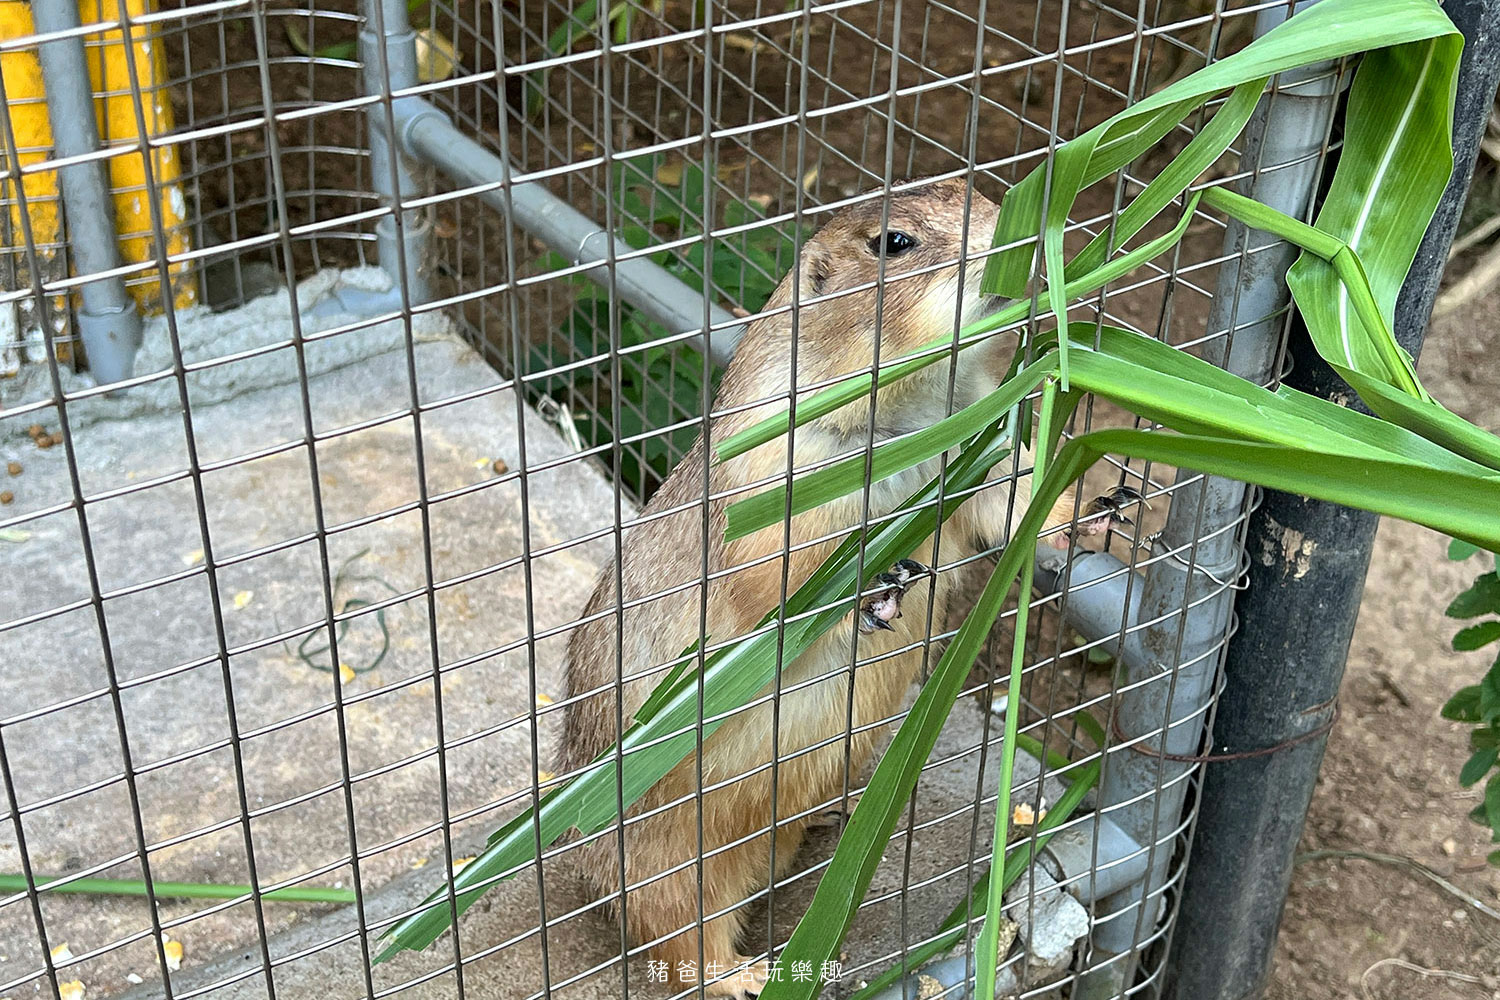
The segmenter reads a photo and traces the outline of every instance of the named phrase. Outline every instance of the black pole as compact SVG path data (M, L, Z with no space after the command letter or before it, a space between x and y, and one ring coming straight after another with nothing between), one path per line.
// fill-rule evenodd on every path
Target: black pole
M1263 995L1292 873L1293 861L1322 760L1370 558L1378 516L1279 492L1269 492L1248 523L1249 585L1235 603L1241 625L1226 654L1226 681L1215 722L1212 754L1234 754L1284 747L1270 754L1211 763L1206 767L1197 822L1167 969L1165 996L1174 1000L1245 1000ZM1463 209L1481 138L1500 83L1500 0L1446 0L1444 10L1466 39L1457 88L1454 131L1455 168L1398 301L1395 323L1397 340L1415 357L1419 353L1446 260ZM1361 410L1360 402L1314 351L1304 331L1294 329L1290 350L1295 365L1285 383L1323 398L1338 398ZM1310 559L1296 560L1306 541L1316 544Z

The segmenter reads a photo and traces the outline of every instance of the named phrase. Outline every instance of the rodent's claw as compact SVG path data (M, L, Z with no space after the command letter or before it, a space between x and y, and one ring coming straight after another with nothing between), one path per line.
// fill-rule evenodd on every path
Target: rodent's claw
M932 572L927 566L910 559L902 559L875 579L874 584L881 589L862 603L859 616L859 628L862 633L868 634L878 630L894 630L891 621L902 616L900 600L915 581Z
M1134 525L1134 521L1124 513L1124 509L1137 503L1144 504L1149 510L1150 504L1140 492L1129 486L1119 485L1102 495L1096 497L1084 508L1074 533L1081 535L1098 535L1110 530Z

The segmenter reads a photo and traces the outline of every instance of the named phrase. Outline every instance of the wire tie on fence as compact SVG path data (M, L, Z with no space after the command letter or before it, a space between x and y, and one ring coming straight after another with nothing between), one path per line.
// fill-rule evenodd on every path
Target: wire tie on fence
M1307 710L1302 714L1308 714L1331 706L1332 710L1328 719L1315 728L1267 747L1230 753L1214 754L1175 754L1162 752L1141 744L1132 744L1130 749L1142 755L1168 761L1191 764L1235 761L1267 756L1311 740L1330 732L1340 718L1341 708L1336 695L1333 700ZM1118 713L1112 713L1111 731L1116 740L1124 744L1129 738L1120 730Z

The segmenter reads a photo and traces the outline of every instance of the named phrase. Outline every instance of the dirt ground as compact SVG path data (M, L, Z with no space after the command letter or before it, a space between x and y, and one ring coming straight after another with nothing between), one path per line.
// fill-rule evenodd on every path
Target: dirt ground
M1301 847L1306 850L1345 849L1398 855L1421 863L1494 909L1500 901L1500 873L1485 864L1489 838L1464 815L1478 802L1478 791L1460 789L1456 773L1467 755L1466 728L1439 718L1439 707L1456 688L1477 681L1488 663L1482 652L1454 653L1449 646L1455 623L1442 610L1479 570L1480 561L1454 565L1445 558L1446 539L1424 528L1385 519L1381 525L1341 694L1342 714L1332 735ZM1500 925L1410 870L1358 860L1316 860L1298 866L1288 901L1269 998L1276 1000L1339 998L1467 1000L1500 996ZM1494 392L1493 317L1500 304L1500 289L1454 316L1441 319L1431 329L1418 367L1434 396L1465 417L1491 429L1500 426L1500 400ZM1435 971L1424 974L1399 962ZM1449 973L1481 980L1464 982Z

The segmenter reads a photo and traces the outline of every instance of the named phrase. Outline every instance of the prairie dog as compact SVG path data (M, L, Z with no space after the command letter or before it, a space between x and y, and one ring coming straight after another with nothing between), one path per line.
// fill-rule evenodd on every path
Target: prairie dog
M880 325L881 357L894 358L985 314L991 305L980 293L983 260L997 216L997 206L975 193L970 211L967 255L961 253L966 185L951 179L892 196L884 232L879 201L840 210L804 246L799 269L784 278L761 316L752 320L721 382L712 412L747 407L712 419L712 438L717 441L785 408L791 382L794 281L801 301L796 326L798 387L863 369L872 363L876 332L876 283L883 255L886 281ZM606 568L589 603L567 649L564 733L556 771L565 775L586 766L618 738L615 687L622 676L625 726L670 664L699 637L704 549L711 580L707 587L706 630L715 645L746 633L781 600L785 524L725 544L725 507L753 490L710 502L703 534L704 446L701 435L622 539L621 576L627 604L616 664L616 568ZM818 810L842 796L846 764L858 772L876 747L875 724L896 714L921 668L922 648L878 658L926 638L928 600L936 627L944 623L954 576L904 559L879 579L890 589L864 600L847 627L834 627L782 671L775 821ZM710 995L743 996L757 994L768 972L765 961L749 967L737 944L745 919L741 903L770 880L772 706L764 703L731 717L704 741L702 755L702 832L703 982L714 969L726 977L705 987ZM686 758L627 813L654 813L625 828L626 923L631 939L667 965L675 987L680 963L699 963L697 754ZM940 530L941 552L929 537L911 558L941 569L1006 539L1030 497L1023 477L1012 513L1008 483L992 483L968 500ZM945 360L877 391L874 425L877 441L925 428L947 416L950 367ZM787 594L793 593L862 518L863 495L855 493L793 518ZM796 428L795 463L798 468L863 448L871 422L868 402L861 401ZM951 394L955 412L997 387L1012 353L995 337L960 354ZM786 437L709 468L709 488L715 495L787 474ZM608 833L575 849L585 875L602 895L620 892L618 835ZM939 471L937 459L870 487L869 516L885 515ZM776 877L786 873L809 823L806 816L775 828ZM1071 487L1049 513L1048 527L1068 524L1075 508ZM851 627L860 632L848 739ZM960 257L967 268L960 301Z

